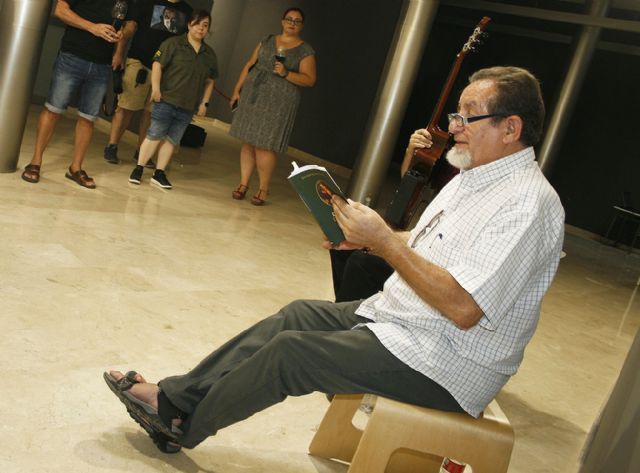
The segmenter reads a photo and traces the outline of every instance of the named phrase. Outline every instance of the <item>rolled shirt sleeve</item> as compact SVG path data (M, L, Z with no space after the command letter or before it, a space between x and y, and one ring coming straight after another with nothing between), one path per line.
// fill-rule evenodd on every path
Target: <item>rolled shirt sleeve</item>
M153 61L158 63L164 68L170 64L174 53L176 49L176 44L172 41L163 41L156 52L153 57Z

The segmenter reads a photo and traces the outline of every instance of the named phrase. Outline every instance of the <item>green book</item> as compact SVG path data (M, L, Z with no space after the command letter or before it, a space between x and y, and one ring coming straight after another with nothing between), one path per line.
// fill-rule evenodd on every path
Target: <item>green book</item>
M323 167L315 165L298 166L296 162L292 162L294 168L288 178L290 182L318 223L326 236L331 243L335 245L345 240L344 234L337 223L335 217L331 203L332 196L336 194L346 200L346 198L327 170Z

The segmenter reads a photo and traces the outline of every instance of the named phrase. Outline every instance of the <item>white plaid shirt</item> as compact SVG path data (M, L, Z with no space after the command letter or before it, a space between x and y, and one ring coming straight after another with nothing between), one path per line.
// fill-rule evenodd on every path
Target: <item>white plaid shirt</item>
M470 329L462 330L419 297L396 272L385 283L383 291L362 302L356 313L376 322L367 324L388 350L404 363L435 381L449 391L465 411L477 418L521 364L525 347L534 333L539 317L541 301L556 272L562 247L564 214L559 198L538 167L533 148L528 148L496 161L459 173L436 197L424 212L411 234L409 243L419 255L447 270L484 311L479 323Z

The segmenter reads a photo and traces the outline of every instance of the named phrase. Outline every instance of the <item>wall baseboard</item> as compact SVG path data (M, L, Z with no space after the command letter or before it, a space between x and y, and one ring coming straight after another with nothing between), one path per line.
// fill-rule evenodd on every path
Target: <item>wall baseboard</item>
M603 238L601 235L565 223L565 232L572 235L587 239L601 242Z

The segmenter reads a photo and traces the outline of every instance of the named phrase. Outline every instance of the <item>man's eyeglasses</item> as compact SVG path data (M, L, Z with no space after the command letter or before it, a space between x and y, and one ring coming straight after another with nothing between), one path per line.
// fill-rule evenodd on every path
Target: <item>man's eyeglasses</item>
M464 116L459 113L449 113L447 116L449 124L454 124L459 127L468 125L471 123L488 118L503 116L505 115L500 114L490 114L470 116Z
M415 238L411 244L411 248L416 248L417 244L422 240L437 226L441 219L444 213L444 209L434 215L424 228L417 234ZM441 233L439 236L441 237Z
M288 23L297 26L303 23L303 20L290 17L285 17L284 20Z

